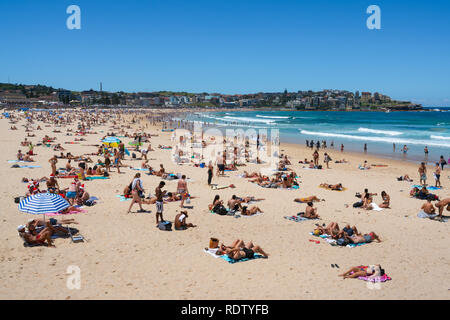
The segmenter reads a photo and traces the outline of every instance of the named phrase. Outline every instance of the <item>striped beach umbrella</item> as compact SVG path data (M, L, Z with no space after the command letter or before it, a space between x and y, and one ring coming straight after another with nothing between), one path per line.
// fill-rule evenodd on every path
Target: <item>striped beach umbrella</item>
M70 207L70 204L62 197L60 195L48 193L40 193L31 196L22 200L19 204L19 210L23 212L36 215L41 214L46 214L57 213L61 211Z

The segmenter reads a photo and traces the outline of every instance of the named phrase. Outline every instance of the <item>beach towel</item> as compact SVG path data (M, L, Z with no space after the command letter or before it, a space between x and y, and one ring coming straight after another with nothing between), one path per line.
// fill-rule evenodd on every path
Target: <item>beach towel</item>
M443 188L441 187L427 186L427 188L426 186L427 190L435 191L436 190L440 190ZM412 184L411 189L415 188L422 189L423 186L419 185L413 185Z
M74 175L72 176L59 176L56 178L63 179L72 179L77 177L79 176Z
M380 283L392 280L392 278L385 274L383 276L379 276L370 278L369 276L359 277L358 278L359 280L368 281L366 282Z
M8 163L25 163L25 161L15 160L8 160Z
M227 255L220 255L222 256L216 255L216 253L218 249L209 249L207 250L202 250L206 253L216 258L220 258L226 261L231 264L237 263L239 262L243 262L251 260L263 258L263 256L259 254L255 253L253 258L250 259L246 258L237 260L229 258Z
M116 195L116 197L120 198L121 203L122 202L126 201L130 201L133 199L131 198L126 198L125 196L121 195Z
M310 219L299 216L285 216L284 218L291 221L298 222L306 221L319 220L317 219Z
M86 180L90 181L95 180L106 180L110 179L109 177L99 176L94 176L92 177L86 177Z
M372 203L371 202L372 210L377 211L383 211L383 208L380 208L376 203Z
M86 213L89 211L85 210L77 211L73 210L75 211L71 211L67 213L61 214L63 213L54 213L46 214L46 216L59 216L70 215L82 213Z
M41 166L33 165L30 166L26 165L24 166L19 166L19 168L32 168L30 169L37 168L41 168Z
M418 214L417 217L420 218L424 218L424 219L426 218L433 219L439 215L435 214L429 214L425 213L422 209Z
M147 168L131 168L132 170L139 171L149 171L149 169Z

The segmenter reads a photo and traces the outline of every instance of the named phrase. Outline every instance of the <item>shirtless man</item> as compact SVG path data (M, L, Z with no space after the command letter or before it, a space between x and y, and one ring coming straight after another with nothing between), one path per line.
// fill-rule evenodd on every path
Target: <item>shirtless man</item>
M56 157L57 156L53 156L50 160L49 158L49 162L51 165L52 174L55 176L56 176L56 170L57 172L56 165L56 164L58 161Z
M184 208L184 202L187 197L188 193L189 193L186 180L186 176L182 174L182 178L178 181L177 188L177 194L181 195L182 199L181 198L181 203L180 207L183 208Z
M241 199L240 199L235 195L234 194L230 200L229 200L227 204L230 210L236 211L242 208L241 203Z
M304 218L311 219L318 219L319 217L319 215L317 213L317 208L313 208L313 202L309 202L305 210L305 212L303 215Z
M182 212L176 215L174 225L175 223L175 230L185 230L189 228L192 228L197 227L191 223L186 223L186 218L188 218L188 214L187 211L182 211Z
M427 176L426 175L427 170L424 162L422 162L418 170L420 180L420 184L424 186L426 185Z
M236 260L247 258L249 259L253 258L255 253L259 253L266 258L269 256L261 247L250 242L246 244L241 240L236 240L231 247L225 247L223 244L216 254L220 255L227 254L229 258Z
M354 244L363 243L370 243L373 241L381 242L381 240L378 235L377 236L374 232L370 232L372 233L361 235L355 234L352 236L350 238Z
M430 199L426 200L428 201L420 208L427 214L430 215L434 215L435 213L435 209Z

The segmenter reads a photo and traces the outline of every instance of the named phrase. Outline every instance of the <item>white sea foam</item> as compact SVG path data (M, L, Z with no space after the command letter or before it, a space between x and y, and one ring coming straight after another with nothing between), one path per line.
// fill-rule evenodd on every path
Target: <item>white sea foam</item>
M442 136L431 135L431 139L444 140L450 140L450 137L446 137Z
M450 142L438 142L431 140L421 140L405 139L390 137L383 137L363 136L359 136L344 134L337 133L317 132L304 130L300 130L301 134L308 135L327 137L348 139L351 140L356 140L367 141L380 142L402 144L436 146L441 147L445 147L450 148Z
M402 132L385 130L378 130L361 127L361 128L358 129L359 132L363 132L370 133L387 135L392 136L396 136L404 134Z
M256 115L256 117L260 118L275 119L290 119L293 117L285 116L268 116L260 115Z
M236 117L226 116L222 119L227 120L237 121L244 122L253 122L260 123L273 124L277 121L266 119L268 120L262 119L256 119L248 117Z

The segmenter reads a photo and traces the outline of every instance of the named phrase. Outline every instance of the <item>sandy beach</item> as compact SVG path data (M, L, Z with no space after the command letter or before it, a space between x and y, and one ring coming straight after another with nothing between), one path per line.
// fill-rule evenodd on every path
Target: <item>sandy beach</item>
M144 132L160 136L150 138L155 151L148 154L150 166L157 169L162 162L167 172L183 173L189 178L188 187L193 197L188 221L198 226L184 231L163 232L155 227L155 205L143 205L150 213L136 213L137 204L128 215L129 200L121 202L118 197L137 171L121 167L122 175L113 170L110 179L84 182L89 194L100 199L96 206L84 208L89 212L71 216L80 224L76 226L87 241L83 243L73 243L68 239L56 239L54 248L40 247L26 248L15 229L35 216L20 212L13 198L25 195L27 189L21 178L40 178L51 174L49 159L58 152L44 146L35 147L34 164L42 167L32 169L12 168L8 160L14 160L19 149L28 150L19 144L26 136L24 118L15 124L17 131L10 130L11 124L4 117L0 120L2 177L4 182L0 185L2 212L1 218L0 269L0 299L252 299L352 299L450 299L450 224L418 218L417 214L424 201L411 198L409 194L412 183L396 180L406 173L418 184L418 164L331 149L326 150L333 160L328 170L307 170L297 163L305 158L311 159L313 151L300 145L280 144L281 153L288 154L293 164L289 167L299 175L300 188L296 190L266 189L239 177L239 173L258 171L260 166L251 163L223 177L214 176L213 182L222 185L235 184L236 189L212 190L207 184L207 169L195 167L191 164L178 165L171 160L171 151L158 149L157 145L173 145L170 132L161 132L161 126L142 123L131 124L134 129L124 129L131 134ZM355 225L363 232L375 232L383 240L355 248L337 247L310 235L316 223L327 224L334 221L341 226ZM62 133L53 133L55 126L36 121L31 127L41 126L43 130L33 132L37 137L27 139L37 144L46 133L74 155L98 152L97 147L87 145L101 144L101 139L112 130L109 125L91 127L98 134L87 134L79 144L64 144L80 137L65 135L68 128L76 130L78 120L65 127L57 127ZM267 258L231 264L202 252L212 236L227 244L237 239L255 242L271 255ZM234 195L266 198L257 204L265 213L252 217L219 216L209 212L208 207L217 193L226 201ZM339 278L339 274L354 266L381 264L392 280L375 286L360 280ZM351 207L358 200L354 194L365 189L378 194L373 200L379 205L382 201L380 194L384 189L391 197L391 208L378 212ZM327 201L316 203L321 220L296 223L283 218L304 211L306 204L295 203L293 199L313 195ZM78 266L81 271L81 290L67 288L68 266ZM450 171L447 166L441 174L442 190L432 191L442 199L449 196ZM179 202L165 204L164 218L172 222L180 210ZM144 189L154 195L160 177L143 175ZM319 183L342 184L348 189L340 193L319 188ZM387 164L364 171L357 168L366 160L371 164ZM127 156L122 163L136 167L142 163ZM165 190L175 191L178 183L174 180L166 182ZM71 180L57 179L61 188L67 188ZM434 183L432 175L434 165L428 165L429 183ZM350 163L338 164L333 162L344 158ZM59 160L57 167L64 167L67 160ZM124 137L125 146L134 139ZM91 156L94 162L103 157ZM337 264L340 268L332 268L330 264ZM323 165L323 151L319 153Z

